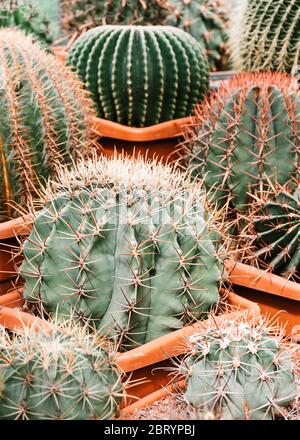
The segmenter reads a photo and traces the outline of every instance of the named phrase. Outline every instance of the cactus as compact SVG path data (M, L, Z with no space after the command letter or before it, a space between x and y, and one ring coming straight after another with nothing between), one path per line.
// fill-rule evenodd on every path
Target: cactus
M32 34L36 36L43 45L47 46L53 42L53 37L51 33L48 20L40 14L40 13L35 7L30 4L25 4L19 0L4 0L4 3L0 7L0 28L18 28L28 34Z
M72 155L73 159L79 154L88 143L89 116L94 113L90 109L91 104L78 78L51 55L45 53L31 37L18 30L2 29L0 33L0 80L1 86L0 115L0 220L4 220L17 214L12 205L23 205L27 203L30 192L34 192L39 180L47 179L49 175L55 173L56 166L63 161L70 162Z
M221 279L220 250L216 251L213 243L217 241L213 217L205 213L204 197L198 185L190 182L188 178L169 166L140 159L130 160L124 157L111 159L95 158L78 164L73 171L60 173L60 179L47 188L44 209L37 213L32 232L23 247L24 261L19 272L25 281L24 296L30 304L35 304L50 314L57 311L61 319L71 314L83 320L88 319L107 336L117 341L119 349L126 350L147 342L180 328L196 319L206 318L208 312L219 300L219 286Z
M197 113L198 122L191 131L187 144L182 150L183 166L188 167L195 177L205 175L205 184L217 206L228 206L232 212L246 212L253 201L253 197L269 189L270 184L294 187L299 174L300 144L299 132L300 128L300 102L297 82L286 74L278 73L253 73L251 74L242 74L221 85L218 91L205 101Z
M37 331L31 328L25 330L20 334L14 334L11 338L4 330L0 331L0 374L3 378L3 388L0 398L0 419L28 420L65 419L109 419L116 413L123 394L121 379L121 375L114 363L113 356L109 348L105 346L105 341L101 341L98 334L89 334L87 329L68 323L62 327L58 327L57 323L53 323L53 329L51 333L44 330Z
M291 72L299 66L300 62L299 56L300 52L300 0L243 0L243 5L239 19L234 20L234 25L232 37L232 44L234 51L235 64L237 69L241 69L247 71L268 71Z
M143 127L178 118L188 116L192 113L195 104L201 100L209 85L209 72L206 58L199 44L189 35L180 30L171 27L149 26L103 26L91 30L82 35L71 47L68 58L68 62L82 79L97 105L99 116L106 119L130 126Z
M82 31L102 25L159 25L163 23L169 11L168 0L75 0L62 0L62 8L63 26L67 34L71 35L75 32L80 34Z
M297 395L296 375L293 348L285 346L281 331L270 335L270 330L262 323L255 327L241 319L233 321L223 320L215 326L194 335L190 338L191 346L191 352L182 362L179 368L180 374L184 374L187 378L187 387L183 398L201 413L212 414L211 418L239 420L268 420L284 416L284 411L295 399Z
M259 262L263 268L267 268L284 277L299 282L300 266L300 255L299 251L300 247L300 189L298 188L292 195L284 190L272 195L268 193L257 202L257 208L254 212L253 218L250 222L250 227L252 232L250 241L254 238L255 257Z
M229 23L228 13L223 0L171 0L173 9L167 18L166 23L169 25L178 27L191 34L202 46L207 56L211 71L226 70L230 67L229 60L230 53L229 49L227 30Z

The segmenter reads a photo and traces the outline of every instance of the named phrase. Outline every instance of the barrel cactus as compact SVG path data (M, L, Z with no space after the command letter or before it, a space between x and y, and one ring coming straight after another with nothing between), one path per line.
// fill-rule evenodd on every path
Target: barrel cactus
M229 18L227 9L223 0L171 0L172 10L167 18L166 23L169 25L178 27L189 33L201 44L208 59L211 71L224 70L228 69L230 52L228 42L228 34Z
M99 116L128 126L143 127L178 118L188 116L192 113L195 104L201 100L209 85L209 71L207 61L200 45L189 35L180 30L171 27L149 26L102 26L91 30L81 36L71 47L68 58L68 62L82 79L97 105Z
M293 187L299 175L300 141L299 137L300 127L300 98L297 81L283 73L251 73L241 74L221 86L198 110L197 116L198 121L189 136L189 141L182 152L184 166L189 168L196 177L205 175L205 184L213 199L219 207L226 206L235 213L247 211L256 196L269 189L271 183Z
M206 214L203 195L197 184L192 183L172 167L139 159L131 160L124 158L115 159L96 158L80 163L71 172L61 173L61 178L47 188L45 208L37 213L32 232L23 247L24 261L19 271L25 282L24 296L30 304L36 304L50 314L57 312L62 319L72 314L83 320L89 319L103 333L116 341L120 349L124 350L138 346L182 327L195 319L205 318L212 307L218 303L221 277L220 251L215 250L214 244L218 239L212 215Z
M110 24L113 25L158 25L163 23L168 13L169 9L168 0L78 0L61 0L63 26L67 34L71 35L76 32L80 33L83 31L97 26Z
M3 387L0 397L0 419L24 420L101 419L109 419L115 415L122 397L123 391L121 380L121 374L115 365L112 353L99 338L99 336L88 334L87 329L68 324L63 327L53 324L53 332L41 331L37 332L32 329L24 329L24 333L8 336L3 329L0 333L0 372L3 382Z
M50 174L55 174L56 166L63 161L69 162L77 156L88 145L89 135L89 116L93 114L90 101L79 79L67 68L60 63L51 55L44 52L38 44L34 42L31 36L27 36L19 30L3 29L0 32L0 153L0 220L6 219L16 214L11 204L23 205L27 203L30 193L35 191L38 180L42 183Z
M295 364L293 358L294 352L285 346L281 333L271 335L268 328L260 324L256 327L243 320L228 321L224 320L217 327L213 327L193 335L190 339L192 348L190 354L182 362L179 371L187 377L187 386L184 397L187 402L201 413L211 414L211 418L238 420L268 420L284 416L284 411L295 399L297 395Z
M236 68L247 71L270 71L291 72L299 67L300 61L300 0L243 0L240 19L234 20L232 43L234 49Z
M32 4L25 4L19 0L3 0L0 6L0 28L19 28L27 34L32 34L36 36L43 45L47 46L53 42L53 38L47 18L42 15Z

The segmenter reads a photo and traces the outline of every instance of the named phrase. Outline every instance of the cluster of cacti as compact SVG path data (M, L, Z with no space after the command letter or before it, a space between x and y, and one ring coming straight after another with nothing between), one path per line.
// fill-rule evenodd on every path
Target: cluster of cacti
M238 211L245 211L252 202L254 197L267 190L272 183L293 187L299 175L299 164L300 142L299 134L300 126L300 98L297 82L284 73L250 73L240 75L225 83L200 106L197 113L197 122L189 137L189 142L182 152L184 165L196 176L205 176L205 185L215 203L219 206L225 206Z
M120 349L125 350L145 343L177 329L194 320L205 318L209 310L218 303L221 277L221 265L213 242L217 240L212 218L205 211L203 194L199 187L171 167L138 159L130 160L125 158L113 159L99 158L80 163L73 171L62 173L60 179L46 190L46 207L37 213L31 235L24 245L24 261L21 267L21 275L25 281L24 296L29 303L35 303L51 314L57 312L60 317L72 315L83 320L88 319L106 335L116 340Z
M27 34L33 34L38 38L40 42L46 45L53 43L53 37L50 30L48 19L41 14L32 4L26 4L20 0L4 0L4 3L1 3L0 8L0 28L17 28L23 31Z
M255 258L259 261L263 268L268 268L284 277L298 281L300 277L300 199L299 201L300 192L299 188L292 194L285 191L280 191L275 194L268 194L256 203L258 206L253 218L250 222L253 242L255 255Z
M228 42L228 33L229 19L226 6L223 0L171 0L172 11L167 18L166 23L169 25L178 27L191 34L202 46L207 56L211 71L222 70L227 70L229 66L229 60L230 52Z
M273 71L290 72L299 67L300 53L300 4L299 0L243 0L243 7L241 10L241 16L235 21L232 38L232 45L234 50L236 67L243 70L250 71Z
M79 80L70 70L55 60L53 56L44 52L38 44L33 41L31 36L27 36L19 30L4 29L0 31L0 82L1 86L0 115L0 221L15 214L12 204L25 204L28 200L30 192L34 192L38 179L41 183L50 175L55 173L56 166L63 161L71 163L84 148L88 146L89 132L89 118L92 113L90 101Z
M97 334L90 335L86 328L68 324L62 327L54 323L52 332L27 328L20 334L9 335L4 329L0 329L0 373L2 380L2 391L0 395L0 419L31 420L109 419L115 415L123 394L123 388L121 380L121 373L115 365L112 353Z
M68 62L83 80L97 105L98 113L100 117L130 126L143 127L178 118L189 116L197 102L201 101L209 85L209 70L206 58L200 45L191 36L180 30L171 27L149 26L101 26L88 31L75 41L69 52Z
M262 324L253 327L246 321L242 320L228 321L224 320L217 325L194 335L190 338L191 352L182 362L178 371L187 378L187 386L184 396L186 401L200 412L207 415L212 414L210 418L238 420L268 420L284 416L283 410L289 406L295 399L297 395L295 364L292 358L292 352L285 346L281 333L270 335L270 330Z
M62 15L63 27L70 36L75 32L80 33L85 30L101 25L150 25L158 25L162 24L168 14L169 9L167 0L62 0Z

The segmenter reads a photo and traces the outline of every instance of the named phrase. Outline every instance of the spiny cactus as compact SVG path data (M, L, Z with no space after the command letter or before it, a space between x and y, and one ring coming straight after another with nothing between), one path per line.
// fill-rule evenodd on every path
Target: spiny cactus
M284 408L288 407L297 395L296 375L292 352L285 346L281 332L270 334L270 330L263 324L253 327L244 320L228 321L224 320L219 325L193 335L190 339L192 348L190 354L182 362L179 369L187 378L187 386L184 396L185 400L199 411L206 414L211 413L212 418L240 420L248 419L261 420L268 420L284 416Z
M103 26L91 30L81 36L71 47L68 58L68 62L83 80L97 105L98 113L100 117L130 126L143 127L178 118L188 116L193 112L194 105L201 100L209 85L209 72L207 60L199 44L189 35L182 31L171 27L149 26Z
M300 278L300 199L300 189L298 188L293 195L283 190L275 194L267 194L256 202L257 207L250 225L253 234L249 234L255 239L253 243L255 252L254 254L263 268L267 268L284 277L299 282Z
M0 28L17 28L23 31L27 34L34 34L39 40L42 43L46 46L53 42L53 37L50 30L48 20L40 14L36 8L30 4L25 4L19 0L4 0L4 3L1 3L0 8Z
M233 21L232 45L234 49L234 53L236 68L248 71L273 71L290 72L300 64L300 0L243 0L243 6L241 10L240 17Z
M71 35L75 32L80 33L91 28L101 25L155 25L159 25L163 23L169 11L168 0L62 0L61 4L62 8L63 26L66 32Z
M29 193L34 191L38 179L42 181L55 172L56 166L63 161L70 162L71 156L75 159L79 152L83 152L83 148L88 146L89 134L89 116L94 113L90 109L92 105L78 78L51 55L44 52L38 44L34 42L31 36L27 36L19 30L4 29L0 31L0 147L0 221L16 214L10 203L21 205L25 205L29 197Z
M116 340L120 349L129 349L152 340L181 327L195 319L205 318L210 308L218 303L221 277L221 264L213 243L217 239L211 217L205 211L203 194L198 185L192 183L172 167L142 160L94 158L79 164L73 171L66 173L62 172L59 180L47 189L45 208L37 213L31 235L24 245L24 260L20 272L25 281L24 296L28 302L42 306L49 314L58 311L60 318L72 314L82 320L89 319L106 335Z
M269 188L270 183L293 186L299 177L300 149L300 98L297 82L287 75L278 73L254 73L250 74L242 74L221 85L218 91L205 101L203 105L198 108L197 115L198 121L191 131L186 145L182 151L184 166L189 168L195 176L205 176L205 184L207 189L211 191L212 198L218 206L225 205L236 211L245 211L253 201L253 196L258 195Z
M223 70L227 70L229 66L229 57L230 53L228 43L227 29L229 24L229 19L227 9L223 0L171 0L172 11L165 22L169 25L178 27L189 33L201 44L208 59L211 71Z
M0 395L0 419L31 420L60 419L109 419L115 415L123 394L120 372L115 365L112 353L98 335L88 333L87 328L79 327L69 323L63 326L52 323L53 329L51 333L44 330L24 329L23 333L10 336L2 329L0 333L0 374L3 379L3 389Z

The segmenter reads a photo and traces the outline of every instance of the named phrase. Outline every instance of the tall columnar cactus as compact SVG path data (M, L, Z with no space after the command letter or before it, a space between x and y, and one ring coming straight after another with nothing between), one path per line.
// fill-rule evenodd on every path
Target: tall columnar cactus
M48 20L31 4L25 4L19 0L2 0L0 7L0 28L17 28L23 31L27 34L33 34L38 38L40 42L47 46L53 42L53 37L51 33Z
M60 181L48 188L45 208L37 214L31 235L24 245L24 260L20 272L25 281L24 296L31 303L41 305L50 314L57 311L61 318L71 313L84 320L88 318L105 334L117 341L120 349L129 349L152 340L181 327L193 320L205 317L212 306L218 304L221 267L213 242L217 239L211 215L206 214L203 195L197 184L192 184L183 174L159 163L140 160L100 158L79 164L71 173L61 173Z
M234 24L232 38L232 45L234 49L236 68L248 71L273 71L290 72L300 64L300 0L243 0L243 5L239 19L234 20Z
M187 146L182 152L184 166L188 167L195 176L205 176L205 184L213 199L219 205L229 205L236 210L243 211L247 209L247 205L253 203L253 196L258 195L269 188L270 183L293 186L299 175L300 151L300 98L297 82L287 75L279 73L253 73L251 74L242 74L221 85L218 91L209 98L205 102L197 111L198 122L191 132Z
M121 379L121 374L115 365L113 355L100 339L98 334L90 335L85 328L81 328L68 324L63 327L53 324L53 333L47 333L43 331L37 332L33 329L25 329L24 334L9 336L4 330L0 331L0 374L3 379L3 388L0 397L0 419L26 420L67 419L110 419L116 413L123 394Z
M142 127L190 115L193 111L194 105L201 100L209 85L209 71L207 61L200 45L189 35L182 31L171 27L149 26L103 26L91 30L81 36L73 45L69 53L68 62L83 80L97 105L98 113L100 117L130 126Z
M297 396L295 365L291 351L284 346L281 334L270 335L268 329L261 325L252 328L247 322L233 321L222 321L218 327L210 328L191 337L192 353L181 363L180 372L187 376L187 388L184 395L185 400L201 413L210 414L213 418L237 420L251 419L258 420L268 420L284 416L284 411Z
M274 195L268 194L257 202L257 209L251 222L251 235L254 240L255 257L264 268L268 268L284 277L289 278L299 282L300 276L300 195L299 187L292 195L284 190Z
M70 162L71 156L75 159L78 153L82 152L89 139L89 115L92 114L90 101L79 80L70 70L55 60L53 56L45 53L38 44L33 41L31 36L27 36L19 30L1 29L0 34L0 176L0 221L15 214L10 203L25 205L30 192L35 190L38 178L41 182L50 175L55 173L56 166L63 161Z
M229 58L230 52L228 42L227 30L229 23L229 19L227 9L223 0L171 0L172 10L165 22L169 25L178 27L191 34L202 46L207 56L211 71L222 70L228 69L229 65Z
M70 35L75 32L80 33L85 30L101 25L105 25L109 24L114 25L159 25L163 23L169 11L168 0L61 0L63 26L66 32Z

